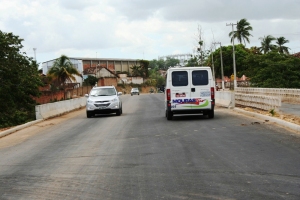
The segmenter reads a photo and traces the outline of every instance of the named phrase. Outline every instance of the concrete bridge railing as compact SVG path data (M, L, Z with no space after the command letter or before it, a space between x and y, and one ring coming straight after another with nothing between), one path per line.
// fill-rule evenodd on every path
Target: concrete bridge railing
M216 105L228 107L235 107L235 105L240 105L244 106L257 108L265 110L269 110L273 109L277 110L281 105L282 101L292 102L296 102L294 101L300 102L300 89L296 89L274 88L248 88L239 87L232 91L216 91Z
M74 110L84 107L85 107L86 103L86 97L80 97L82 98L77 98L63 101L59 101L57 102L44 104L35 106L36 115L36 119L47 119L53 117L58 116L71 111Z
M284 101L295 101L300 102L300 89L296 89L278 88L257 88L243 87L239 87L235 89L235 92L240 93L249 94L253 94L270 96L274 96L281 97L281 100Z
M280 106L281 106L281 97L275 96L271 96L261 95L251 94L235 93L235 104L249 107L252 107L264 110L269 110L273 109L277 111L278 111Z

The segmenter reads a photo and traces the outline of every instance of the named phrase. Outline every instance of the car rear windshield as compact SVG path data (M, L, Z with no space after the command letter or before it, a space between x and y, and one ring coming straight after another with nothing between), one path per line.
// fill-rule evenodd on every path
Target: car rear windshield
M208 76L208 71L206 70L196 70L192 71L192 84L196 86L197 85L208 85L209 81Z
M176 71L172 72L172 85L175 86L187 86L188 84L188 75L187 71Z

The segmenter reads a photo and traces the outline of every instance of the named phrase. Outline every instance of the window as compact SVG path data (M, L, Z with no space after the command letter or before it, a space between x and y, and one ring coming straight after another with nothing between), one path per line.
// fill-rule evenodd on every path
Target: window
M90 95L93 96L111 96L116 95L116 93L114 89L112 88L98 88L100 89L95 89L91 90L91 91Z
M187 86L188 84L188 75L187 71L174 71L176 72L172 72L172 85L175 86Z
M192 84L196 86L197 85L208 85L209 82L208 77L208 71L206 70L194 70L196 71L192 71Z

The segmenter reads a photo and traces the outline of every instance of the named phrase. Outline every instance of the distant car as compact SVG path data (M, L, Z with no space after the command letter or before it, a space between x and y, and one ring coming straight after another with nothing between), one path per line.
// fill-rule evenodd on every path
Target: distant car
M134 95L139 95L139 89L137 88L132 88L131 91L131 96Z
M117 92L116 88L113 86L104 86L100 87L93 87L89 94L84 95L87 97L86 108L86 114L88 119L96 114L105 114L114 113L118 116L122 114L122 102L120 96L121 94L122 96L122 92Z

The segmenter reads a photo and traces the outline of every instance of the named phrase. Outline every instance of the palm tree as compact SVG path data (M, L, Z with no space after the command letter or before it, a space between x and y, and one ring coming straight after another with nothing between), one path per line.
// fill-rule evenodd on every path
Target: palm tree
M263 38L261 37L258 39L262 40L261 43L260 51L264 53L265 54L270 51L275 49L276 47L276 45L272 45L271 43L273 43L271 42L277 39L270 35L266 35L268 36L264 36Z
M241 45L242 41L243 41L246 46L246 40L249 44L250 43L249 36L253 36L248 32L253 30L253 29L250 25L250 23L244 18L237 22L237 30L229 33L229 37L231 37L231 42L236 38L239 42Z
M280 37L278 38L277 39L276 44L279 46L277 46L279 53L284 53L289 54L288 48L289 49L291 49L285 46L282 46L285 44L289 42L289 40L286 40L285 37Z
M69 58L65 55L61 55L61 57L60 57L56 60L55 61L53 65L49 70L47 74L48 78L49 76L51 80L56 79L61 86L61 84L63 85L63 89L65 89L65 83L68 82L76 81L76 79L74 75L82 76L78 71L73 65Z

